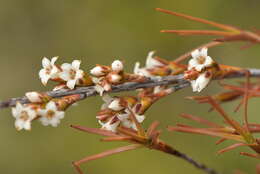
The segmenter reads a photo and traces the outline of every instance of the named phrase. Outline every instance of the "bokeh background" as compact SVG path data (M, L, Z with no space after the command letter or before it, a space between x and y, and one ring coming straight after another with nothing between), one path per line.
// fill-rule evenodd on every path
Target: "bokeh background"
M51 89L51 87L42 87L38 77L42 57L60 56L59 62L70 62L74 59L82 59L82 69L89 70L95 63L110 64L114 58L124 60L127 71L132 71L134 63L138 61L144 63L148 51L157 50L157 54L169 60L173 59L185 52L207 41L210 37L183 37L160 33L160 29L204 29L210 27L154 11L155 7L168 9L237 26L243 28L260 28L259 0L195 0L145 0L139 1L127 0L0 0L0 76L1 82L0 99L24 95L25 91ZM32 131L28 132L23 131L17 132L14 128L14 121L9 109L0 111L0 173L9 174L32 174L57 173L70 174L75 172L70 162L124 144L120 143L102 143L98 141L100 137L72 130L68 125L77 124L93 127L98 126L95 116L102 102L98 96L81 102L78 106L70 108L66 113L66 117L58 128L46 127L37 122L33 123ZM190 89L185 89L158 102L146 113L147 119L144 123L145 127L155 120L159 120L164 131L162 138L180 150L188 154L194 158L224 173L232 173L236 168L250 174L255 172L256 160L240 156L237 150L221 155L216 155L215 151L231 143L227 142L217 146L213 142L217 139L196 135L191 135L179 133L170 133L165 130L166 125L174 125L178 122L189 123L185 120L178 118L178 114L183 112L200 115L211 120L221 121L220 117L215 113L207 113L208 106L185 100L184 96L193 95ZM191 173L196 174L202 173L192 166L181 160L159 152L143 149L135 151L123 153L88 163L81 166L86 173L140 174L145 173L156 174L160 173L169 174ZM242 52L239 48L242 44L227 44L209 50L210 55L219 62L236 66L249 67L260 67L259 57L260 53L259 46L255 46ZM259 107L260 101L255 99L250 101L249 113L251 121L260 121ZM212 94L220 90L216 83L212 83L202 94ZM241 112L234 114L232 110L237 102L225 105L225 108L237 119L241 118ZM247 147L238 150L248 151Z

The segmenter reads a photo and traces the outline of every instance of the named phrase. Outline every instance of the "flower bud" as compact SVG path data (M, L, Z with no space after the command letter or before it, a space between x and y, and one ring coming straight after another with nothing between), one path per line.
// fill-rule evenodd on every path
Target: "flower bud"
M36 92L28 92L24 95L29 99L30 102L37 103L42 102L41 96L40 93Z
M123 63L119 60L115 60L111 65L113 71L122 71L123 69Z
M120 99L116 99L114 100L109 104L108 108L115 111L119 111L125 108L123 107L120 101Z
M97 66L90 70L90 73L95 76L97 76L97 77L106 75L109 71L109 68L105 67L106 66L97 65Z

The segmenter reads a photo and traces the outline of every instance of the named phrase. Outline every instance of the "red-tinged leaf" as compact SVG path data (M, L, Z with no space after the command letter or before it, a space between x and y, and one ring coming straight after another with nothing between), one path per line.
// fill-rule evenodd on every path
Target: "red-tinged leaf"
M256 169L256 174L260 174L260 164L257 164Z
M114 136L118 136L117 134L112 132L112 131L103 130L98 128L90 128L81 126L71 125L71 127L76 129L81 130L81 131L90 133L104 136L110 136L108 137Z
M245 174L245 173L238 170L236 170L236 172L235 170L233 174Z
M236 33L240 33L240 30L234 27L228 25L222 24L207 20L191 16L184 14L171 11L159 8L156 8L156 10L161 12L176 16L185 18L186 19L202 23L214 26L218 28L225 29L223 30L231 31Z
M238 147L245 146L252 146L256 144L249 144L241 143L237 143L232 145L231 145L223 149L218 151L217 153L220 154L226 152L227 152L234 149Z
M146 137L138 135L136 131L135 133L132 129L130 129L123 127L118 127L117 129L119 133L120 133L124 135L130 136L131 137L135 140L141 143L146 143L147 139Z
M260 124L254 123L249 123L248 125L252 127L259 127L260 129Z
M234 128L228 127L223 127L221 128L203 128L210 131L212 131L222 133L236 134L236 132Z
M208 101L208 97L204 96L188 96L184 98L187 99L198 101L196 102L200 103L207 103Z
M216 132L201 128L196 128L180 127L168 127L168 130L171 131L176 131L181 132L192 133L206 135L217 137L221 137L222 138L234 140L242 142L245 142L242 136L238 135L236 135L225 133Z
M110 150L97 154L90 156L89 156L78 161L73 162L74 165L77 170L77 171L81 171L82 172L79 168L79 165L83 163L87 163L86 162L98 159L103 158L107 156L108 156L122 152L136 149L142 147L142 145L137 144L133 144L131 145L125 146Z
M156 130L160 123L158 121L154 121L149 127L147 130L147 133L146 133L148 137L150 137L151 133L152 135L155 130Z
M156 144L156 143L159 139L159 137L161 133L161 131L154 131L150 136L149 138L152 140L152 144Z
M260 159L260 156L257 154L253 154L245 152L240 152L240 155L242 155L255 158Z
M181 127L195 128L193 127L192 126L179 123L177 124L176 125L176 126Z
M247 132L239 123L234 120L231 119L220 106L219 104L214 101L210 96L209 98L209 102L212 106L212 108L213 106L215 110L216 109L225 120L226 122L227 123L233 127L236 131L238 134L239 132L239 134L244 136Z
M208 35L223 36L230 36L234 35L234 33L221 31L207 30L161 30L161 32L166 33L172 33L183 36L194 35Z
M250 82L250 73L249 71L245 71L246 76L246 80L245 91L243 100L244 106L244 123L247 130L249 133L248 120L248 99L249 93L248 93Z
M242 100L241 100L234 110L234 112L238 112L241 107L242 106L244 101Z
M133 140L133 138L128 136L120 136L116 137L110 137L102 138L101 141L128 141Z
M260 36L258 34L248 31L243 31L240 33L238 33L232 36L227 36L223 38L218 38L214 40L217 41L224 42L239 41L248 41L254 43L259 43L260 41Z
M135 114L130 107L128 107L129 113L130 111L130 116L129 116L132 121L133 121L137 128L139 136L140 135L141 136L145 136L145 132L142 126L137 120Z
M210 127L213 127L218 128L223 127L215 123L209 121L200 117L195 116L190 114L186 114L184 113L180 115L181 117L192 120L196 122L200 123L204 125L206 125Z
M217 145L227 140L228 139L222 138L221 138L214 143Z

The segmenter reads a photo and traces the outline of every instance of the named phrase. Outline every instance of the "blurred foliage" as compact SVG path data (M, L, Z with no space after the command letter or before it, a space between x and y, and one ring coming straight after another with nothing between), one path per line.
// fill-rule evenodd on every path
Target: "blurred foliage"
M136 61L144 61L149 50L157 50L157 54L167 59L173 59L185 52L207 41L209 37L182 37L169 34L158 33L162 29L205 29L207 26L157 12L153 8L158 7L176 11L244 28L260 28L259 0L213 0L209 1L203 0L144 0L140 1L126 0L113 0L107 1L95 0L0 0L0 60L1 88L0 95L1 99L23 95L26 91L51 89L42 87L38 78L38 70L40 69L42 57L60 56L60 62L71 61L76 58L82 60L82 67L86 70L92 67L97 63L110 64L113 59L118 58L124 61L128 70L132 71L133 66ZM101 104L101 99L97 97L80 102L80 106L72 107L66 112L66 116L58 128L45 127L34 122L32 132L18 132L14 129L12 117L9 110L1 111L0 124L0 136L2 140L0 144L0 173L9 174L30 174L57 173L70 174L75 172L70 162L122 144L116 143L100 143L98 137L73 130L68 125L77 124L93 127L98 126L95 115ZM190 173L196 174L201 173L185 162L162 153L144 149L125 153L92 162L83 166L84 171L95 173L118 174L124 172L124 174L141 173L157 174ZM172 144L178 149L188 154L194 158L224 173L231 173L235 168L251 173L255 170L256 160L239 156L237 150L218 156L214 153L228 143L218 146L214 146L214 140L207 137L174 133L170 133L165 130L162 138ZM159 120L163 129L168 125L172 125L179 121L186 122L177 117L179 113L184 112L203 116L211 120L220 120L216 113L207 113L208 107L183 99L184 96L193 95L190 89L185 89L160 101L151 108L147 115L146 126L154 120ZM240 44L226 45L208 50L210 54L219 62L231 65L246 67L260 67L259 57L260 53L258 45L243 51L239 50ZM258 100L253 100L250 104L250 119L259 122ZM202 94L211 94L219 90L213 82ZM224 107L231 112L235 104L229 104ZM242 113L238 113L233 116L239 118Z

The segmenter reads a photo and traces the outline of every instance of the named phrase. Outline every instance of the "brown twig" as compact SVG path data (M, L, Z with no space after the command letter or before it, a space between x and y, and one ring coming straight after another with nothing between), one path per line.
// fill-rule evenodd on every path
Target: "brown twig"
M133 91L137 89L143 88L147 88L164 85L172 85L173 91L176 91L184 88L190 86L190 85L189 81L185 80L183 74L179 74L181 75L172 76L168 76L157 78L158 77L152 78L146 78L148 79L142 82L129 82L122 84L113 86L111 91L107 93L114 93L126 91ZM65 89L56 91L48 91L44 93L49 96L55 98L59 98L61 97L68 96L76 94L80 94L80 100L82 100L91 96L95 96L98 95L98 94L94 88L94 86L89 86L87 87L79 87L73 90L69 90ZM15 106L18 101L22 104L30 103L29 102L29 101L24 95L23 97L13 98L10 99L5 101L0 102L0 109L2 109ZM245 76L245 72L240 72L238 71L234 73L224 77L225 78L236 78L243 77ZM260 69L248 69L246 70L250 73L250 77L260 77Z

